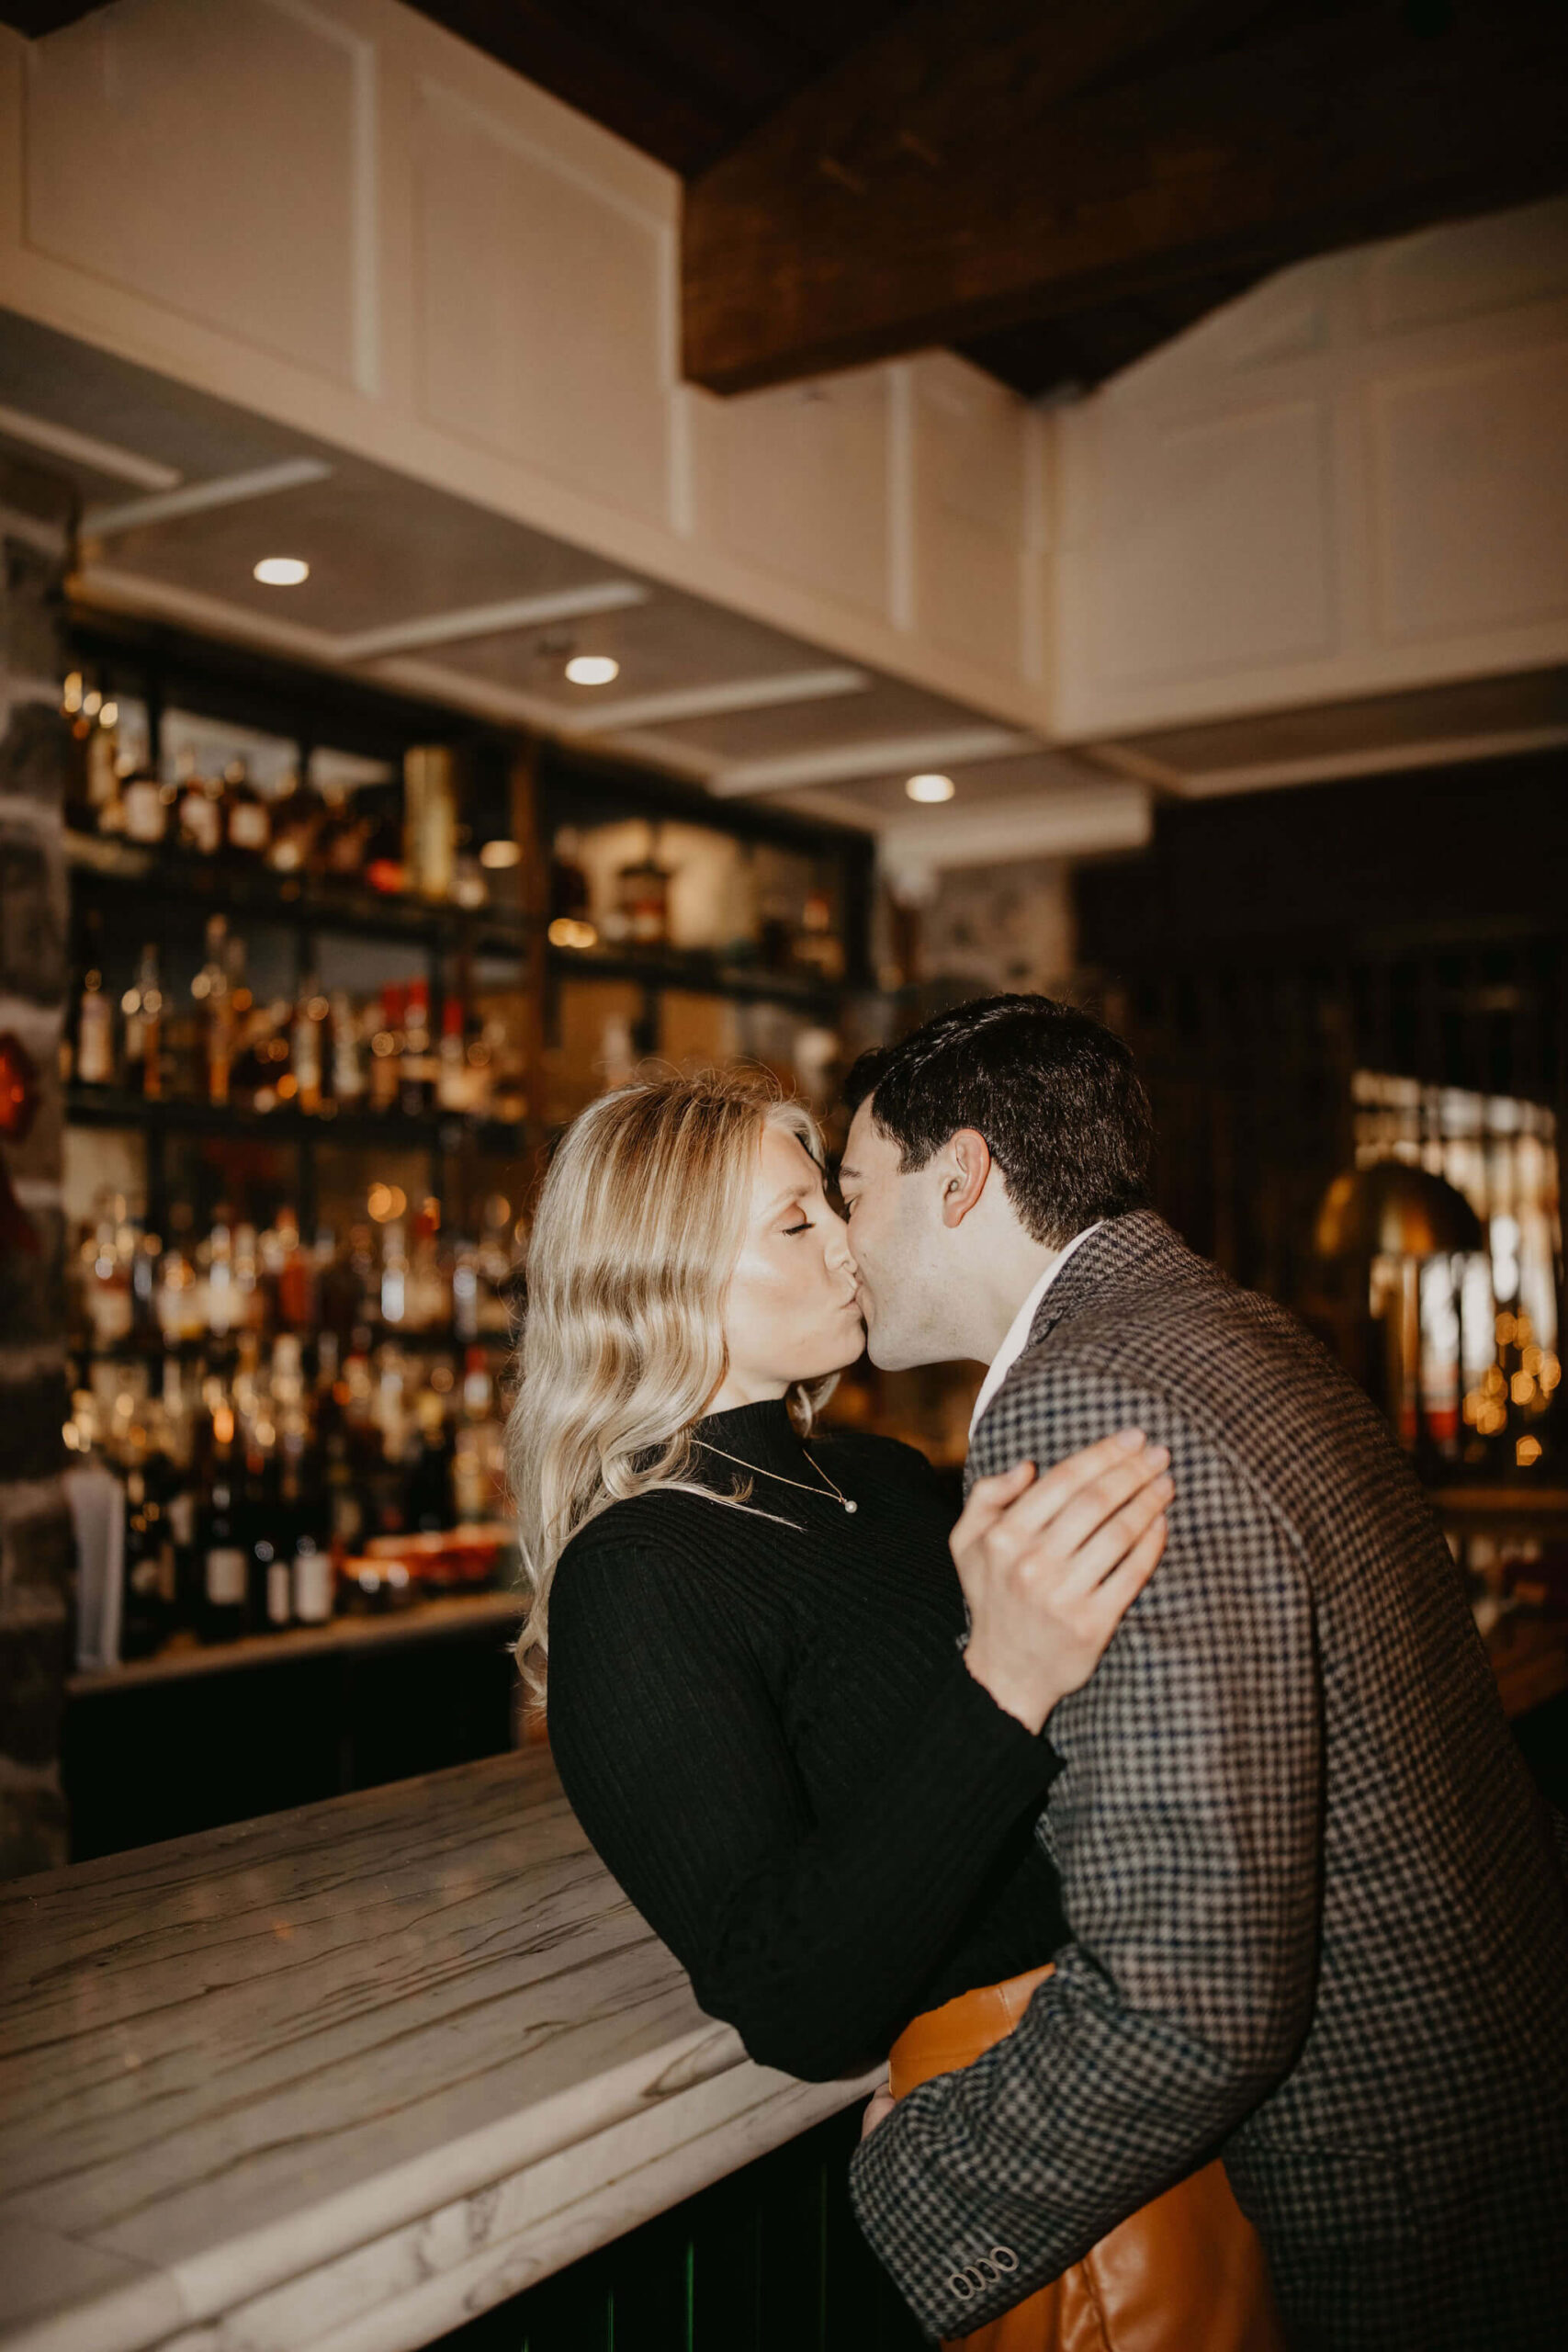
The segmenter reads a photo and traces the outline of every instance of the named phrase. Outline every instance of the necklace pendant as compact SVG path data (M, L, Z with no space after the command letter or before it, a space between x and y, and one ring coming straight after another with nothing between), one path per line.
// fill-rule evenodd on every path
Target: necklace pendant
M845 1500L844 1507L847 1513L854 1513L858 1509L858 1503L854 1500Z

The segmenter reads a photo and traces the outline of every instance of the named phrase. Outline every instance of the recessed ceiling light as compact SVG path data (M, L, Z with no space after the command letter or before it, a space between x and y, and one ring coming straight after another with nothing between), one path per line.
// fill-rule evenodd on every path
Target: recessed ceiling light
M572 657L566 664L565 674L569 682L581 685L602 685L611 682L618 675L619 664L614 658L604 655L585 654Z
M513 867L521 863L522 852L520 845L513 840L506 838L495 838L483 842L479 854L480 865L489 869L496 870Z
M955 786L952 778L946 775L935 773L920 773L908 777L905 786L906 794L911 800L926 803L945 802L954 797Z
M310 566L304 560L289 557L274 557L259 560L254 568L254 578L263 584L287 586L300 584L309 577Z

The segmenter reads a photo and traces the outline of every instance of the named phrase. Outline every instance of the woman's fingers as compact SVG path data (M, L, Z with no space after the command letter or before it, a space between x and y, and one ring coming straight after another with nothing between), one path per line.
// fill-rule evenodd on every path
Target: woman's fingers
M1031 1493L1031 1516L1033 1524L1043 1526L1079 1494L1107 1476L1116 1476L1139 1457L1145 1442L1143 1430L1131 1428L1117 1431L1059 1460L1039 1478Z
M1142 1488L1089 1534L1064 1561L1066 1590L1086 1591L1094 1589L1124 1559L1156 1517L1162 1514L1174 1496L1174 1483L1168 1472L1152 1477Z
M1025 1492L1036 1476L1033 1462L1023 1460L1008 1471L975 1481L949 1541L955 1549L985 1532Z
M1105 1578L1092 1597L1097 1625L1103 1628L1102 1648L1128 1609L1150 1579L1166 1546L1168 1523L1162 1513L1149 1527L1118 1566Z
M1068 1493L1051 1496L1043 1491L1055 1471L1037 1482L992 1520L987 1532L991 1542L1015 1558L1047 1544L1052 1557L1064 1564L1100 1526L1160 1474L1168 1459L1168 1449L1140 1444L1137 1452L1118 1451L1092 1477L1081 1478Z
M1091 1539L1097 1530L1166 1471L1170 1456L1165 1445L1146 1445L1114 1468L1109 1469L1074 1493L1047 1523L1051 1548L1057 1558L1064 1561ZM1027 1521L1020 1515L1017 1523L1021 1532Z

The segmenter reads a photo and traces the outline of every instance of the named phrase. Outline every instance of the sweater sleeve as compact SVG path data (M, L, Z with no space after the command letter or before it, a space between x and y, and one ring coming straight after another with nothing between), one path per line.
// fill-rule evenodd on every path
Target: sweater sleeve
M551 1600L548 1718L551 1750L566 1792L590 1840L632 1902L687 1970L703 2009L736 2026L751 2058L811 2081L864 2070L885 2056L1021 1813L1037 1811L1059 1765L1051 1746L1001 1707L969 1672L957 1648L932 1676L901 1738L852 1814L818 1823L795 1765L772 1694L748 1641L700 1573L651 1549L596 1547L563 1562Z

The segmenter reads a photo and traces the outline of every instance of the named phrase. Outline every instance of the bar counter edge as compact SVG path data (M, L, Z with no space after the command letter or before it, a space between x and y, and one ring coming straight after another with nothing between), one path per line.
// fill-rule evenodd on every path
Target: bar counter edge
M750 2063L734 2029L703 2015L684 1973L604 1871L566 1804L547 1749L538 1747L0 1885L0 2345L6 2352L412 2352L868 2095L882 2072L815 2085Z

